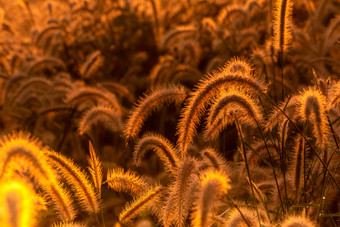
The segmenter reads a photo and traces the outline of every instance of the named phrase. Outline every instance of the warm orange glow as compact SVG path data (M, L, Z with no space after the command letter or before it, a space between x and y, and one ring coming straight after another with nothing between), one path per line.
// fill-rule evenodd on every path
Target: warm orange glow
M8 180L1 180L0 197L0 204L3 204L0 208L0 225L8 227L31 227L35 226L36 222L36 215L37 211L35 206L37 197L31 186L22 180L16 179Z
M51 226L55 227L78 226L158 226L163 227L208 226L249 227L276 226L289 227L295 225L332 227L340 223L339 208L340 176L339 162L340 152L340 0L75 0L0 0L0 226Z

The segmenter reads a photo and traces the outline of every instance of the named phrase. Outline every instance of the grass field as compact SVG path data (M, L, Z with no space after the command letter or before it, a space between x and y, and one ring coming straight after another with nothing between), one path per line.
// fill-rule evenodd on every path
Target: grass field
M20 227L43 226L132 226L143 227L156 226L295 227L340 226L340 0L86 0L1 0L0 6L0 226Z

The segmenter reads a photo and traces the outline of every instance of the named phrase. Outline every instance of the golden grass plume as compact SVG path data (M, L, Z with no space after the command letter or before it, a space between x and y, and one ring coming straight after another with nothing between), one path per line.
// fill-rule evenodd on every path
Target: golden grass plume
M187 157L182 160L179 167L175 174L175 178L171 185L169 189L169 194L163 210L163 215L162 219L164 226L171 226L172 224L176 224L176 226L183 226L188 215L193 202L195 198L195 188L199 181L197 174L196 175L198 162L195 158Z
M290 216L286 218L281 225L281 227L293 227L297 226L302 227L315 227L315 223L314 225L308 218L301 216Z
M135 196L143 194L143 192L147 191L150 187L150 184L144 180L136 173L129 170L125 173L123 168L119 168L117 169L113 169L108 171L107 178L107 182L109 187L115 191L120 192L125 192L131 194Z
M153 133L146 133L138 142L135 147L133 157L136 164L137 165L141 165L142 159L146 152L151 149L155 151L164 164L166 169L171 172L175 172L178 166L179 160L175 149L171 142L169 141L164 137L160 135Z
M274 19L273 23L274 37L274 47L278 50L282 52L286 52L291 41L292 37L291 33L292 27L292 21L293 1L291 0L277 0L275 1L274 12Z
M1 170L0 179L6 177L6 173L24 168L29 170L29 172L33 177L42 187L52 201L55 208L59 215L60 219L67 221L68 220L73 220L76 214L72 204L73 202L69 195L55 177L55 174L47 162L46 158L43 154L43 148L38 140L33 138L29 134L22 132L10 134L1 138L0 147L0 155Z
M151 90L141 99L137 103L131 113L131 114L126 123L125 131L124 132L126 140L133 139L137 137L145 120L152 112L156 111L161 108L164 104L168 104L173 102L177 104L181 104L186 97L186 91L183 87L179 86L171 85L172 86L155 88Z
M102 184L103 176L102 164L98 157L97 158L96 152L90 140L89 142L89 148L90 156L88 157L88 161L89 165L88 169L92 177L97 194L98 199L101 198L101 188Z
M125 207L121 213L119 215L119 221L125 224L130 223L131 223L133 218L134 218L144 209L158 198L159 198L162 193L163 193L164 189L162 186L154 186L156 187L150 189L139 197L127 205Z
M210 225L211 221L211 214L213 205L216 199L220 196L227 193L227 190L231 188L230 181L229 177L224 173L220 171L215 171L209 170L201 175L201 185L200 190L197 201L197 211L193 215L193 226L198 227L202 227Z
M36 225L36 217L37 211L35 206L37 197L33 189L24 180L17 178L19 179L6 179L1 181L0 196L0 202L1 206L0 211L1 216L0 221L1 226L18 227L32 227Z
M329 132L326 113L326 101L325 97L319 90L313 89L308 89L303 91L300 95L300 102L301 102L299 110L299 114L303 121L308 121L312 122L313 126L313 133L316 140L317 146L324 147L326 142L327 136Z
M191 143L196 132L196 127L204 113L206 108L213 98L217 96L221 87L226 86L239 86L240 89L247 89L249 93L253 93L258 94L266 91L267 87L259 78L255 77L249 77L242 74L232 74L224 67L219 70L208 76L200 81L195 91L192 92L181 115L181 118L178 124L178 130L177 132L179 136L177 144L180 151L182 155L182 157L186 155L187 151L188 144Z
M80 202L82 208L89 213L97 213L99 209L99 202L92 184L88 179L87 175L71 160L67 158L61 154L53 151L46 151L45 154L48 158L49 162L62 174L70 185L71 185L77 196L76 197Z
M226 126L234 121L234 117L231 115L235 114L237 117L240 123L254 127L260 126L262 123L264 118L262 113L262 109L258 102L250 95L247 94L240 89L229 89L231 90L221 92L220 95L212 105L208 114L207 121L206 130L204 134L206 139L212 139L216 138L219 132Z
M123 130L123 123L121 117L122 116L116 112L118 111L109 106L97 105L99 106L93 106L88 109L83 115L80 120L78 127L78 132L79 130L80 135L82 135L86 132L88 133L92 126L98 123L98 122L102 122L104 127L113 132L118 132Z

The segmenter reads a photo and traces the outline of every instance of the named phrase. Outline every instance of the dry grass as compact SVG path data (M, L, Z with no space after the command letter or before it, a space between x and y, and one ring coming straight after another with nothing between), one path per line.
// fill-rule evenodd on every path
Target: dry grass
M16 1L4 0L0 5L0 110L0 205L0 226L217 226L328 226L339 226L340 162L340 6L338 0L301 1L281 0L180 0L176 1L156 0L97 0Z

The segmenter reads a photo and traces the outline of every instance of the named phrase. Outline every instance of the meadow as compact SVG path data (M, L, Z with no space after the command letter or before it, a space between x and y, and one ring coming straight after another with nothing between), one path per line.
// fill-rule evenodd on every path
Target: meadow
M340 225L340 0L1 0L0 6L0 226L17 227L47 226L60 227L106 226L123 227L179 226L208 227L334 227Z

